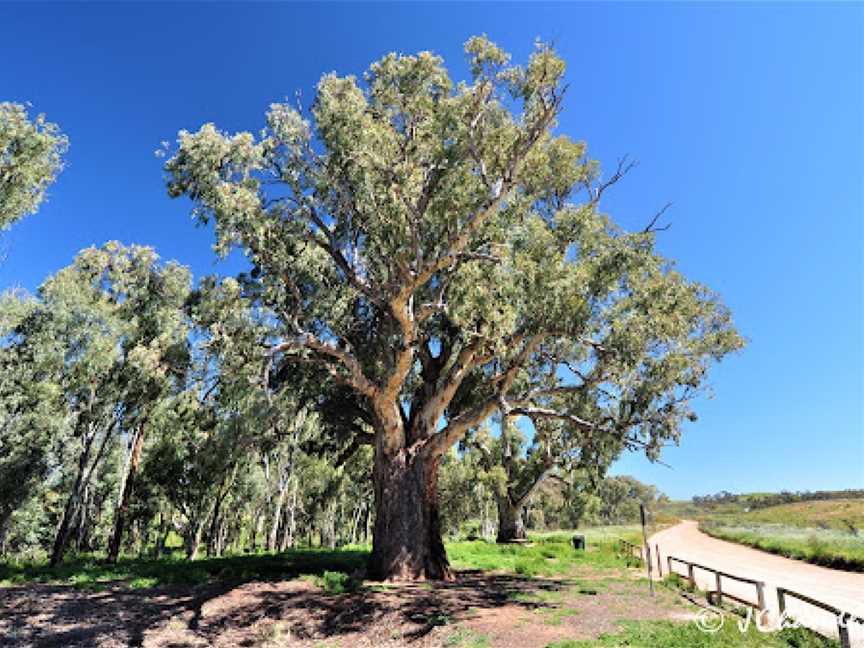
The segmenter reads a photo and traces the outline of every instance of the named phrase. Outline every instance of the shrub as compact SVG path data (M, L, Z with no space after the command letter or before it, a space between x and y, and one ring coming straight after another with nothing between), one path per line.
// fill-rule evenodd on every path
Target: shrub
M318 584L326 594L340 594L356 590L356 584L349 575L343 572L329 571L325 571L319 580Z

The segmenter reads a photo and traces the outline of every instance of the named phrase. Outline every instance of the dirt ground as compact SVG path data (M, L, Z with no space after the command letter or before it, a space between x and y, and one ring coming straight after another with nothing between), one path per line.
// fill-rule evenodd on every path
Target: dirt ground
M661 587L656 598L648 597L645 582L634 582L632 574L609 580L572 580L532 579L476 572L462 572L455 583L388 584L354 594L327 595L309 581L254 582L238 585L175 586L133 590L117 586L93 593L68 586L32 585L0 589L0 646L103 647L140 646L149 648L291 646L319 648L482 646L513 648L541 648L560 639L586 639L617 630L616 620L627 619L689 618L690 613L675 594Z

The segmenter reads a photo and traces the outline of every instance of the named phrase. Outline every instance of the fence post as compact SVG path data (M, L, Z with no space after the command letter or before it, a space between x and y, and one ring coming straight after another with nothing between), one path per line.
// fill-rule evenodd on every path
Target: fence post
M668 575L672 575L673 571L672 566L672 556L667 556Z
M851 645L848 628L848 622L844 618L844 614L841 612L838 616L838 632L840 641L842 648L851 648Z
M657 561L658 576L662 578L663 574L662 573L662 563L659 549L659 545L655 543L655 549Z
M691 587L695 590L696 588L696 584L694 572L694 568L693 563L686 563L688 567L688 579Z
M715 572L716 578L716 605L719 606L722 604L722 593L721 580L721 576L719 572Z
M778 587L777 590L778 601L779 613L782 616L785 611L786 606L785 593L785 589Z
M764 582L758 580L756 583L757 592L758 608L760 611L764 611L766 609L764 588L765 586Z

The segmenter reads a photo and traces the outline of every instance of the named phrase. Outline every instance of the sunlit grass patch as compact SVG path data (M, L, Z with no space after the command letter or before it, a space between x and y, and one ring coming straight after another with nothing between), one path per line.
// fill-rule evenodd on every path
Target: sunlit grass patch
M625 646L631 648L840 648L838 643L803 629L787 630L771 634L762 633L753 626L742 632L735 623L725 623L716 634L705 632L695 623L684 623L668 621L623 621L619 632L603 634L597 639L584 641L566 640L551 643L546 648L617 648Z
M556 532L530 535L528 544L498 544L484 541L456 542L447 544L447 551L452 565L458 569L475 569L510 572L527 577L569 575L589 567L601 569L617 568L622 569L628 566L627 560L617 554L616 542L621 538L633 538L638 527L602 527L578 532L587 536L587 550L576 550L572 543L573 532Z
M864 537L835 529L807 528L777 524L751 525L729 525L718 523L705 523L701 528L707 533L718 538L735 542L780 555L825 566L854 571L864 571Z
M453 648L491 648L490 638L467 628L457 627L449 634L444 638L444 645Z

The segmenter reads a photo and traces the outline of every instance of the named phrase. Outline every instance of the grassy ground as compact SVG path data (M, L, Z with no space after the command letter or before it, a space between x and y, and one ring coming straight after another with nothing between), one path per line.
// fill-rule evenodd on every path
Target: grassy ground
M753 510L709 514L701 516L701 528L710 535L750 546L773 553L829 567L854 571L864 571L864 500L828 500L794 503Z
M839 643L821 637L805 630L795 629L787 629L777 633L767 634L759 631L752 626L746 632L742 632L735 623L727 622L717 633L707 633L702 631L694 624L681 624L668 621L644 621L642 622L621 622L622 630L617 633L605 634L596 640L580 641L565 640L551 644L547 648L582 648L603 647L618 648L626 646L632 648L724 648L732 647L741 648L824 648L839 647Z
M701 529L714 537L735 542L780 555L828 567L852 571L864 571L864 537L858 537L832 529L806 528L774 524L752 525L728 525L724 523L702 523Z
M88 555L75 557L56 568L49 567L45 561L0 563L0 586L11 586L32 583L68 584L80 589L99 589L109 583L137 589L170 584L200 584L213 581L228 582L269 581L289 580L302 575L323 575L326 570L349 573L363 566L369 551L356 549L331 551L311 549L299 549L280 554L241 555L199 560L191 562L178 558L152 560L146 559L121 558L116 565L103 564L100 557Z
M303 575L323 575L325 571L351 573L361 568L369 556L370 546L355 545L332 551L320 549L297 549L281 554L238 555L188 562L179 553L170 558L156 559L121 558L116 565L105 565L99 555L83 555L71 558L58 568L50 568L45 560L0 563L0 587L32 582L70 584L80 588L96 588L105 583L121 583L133 588L139 588L178 583L199 584L211 581L244 582L254 580L271 581L291 579ZM480 541L447 543L447 551L454 569L476 569L528 576L548 576L565 575L586 566L601 568L626 567L629 562L616 555L616 542L620 538L639 543L639 526L594 527L577 533L586 535L588 547L587 552L576 552L571 543L573 532L563 531L533 534L529 545L504 545Z

